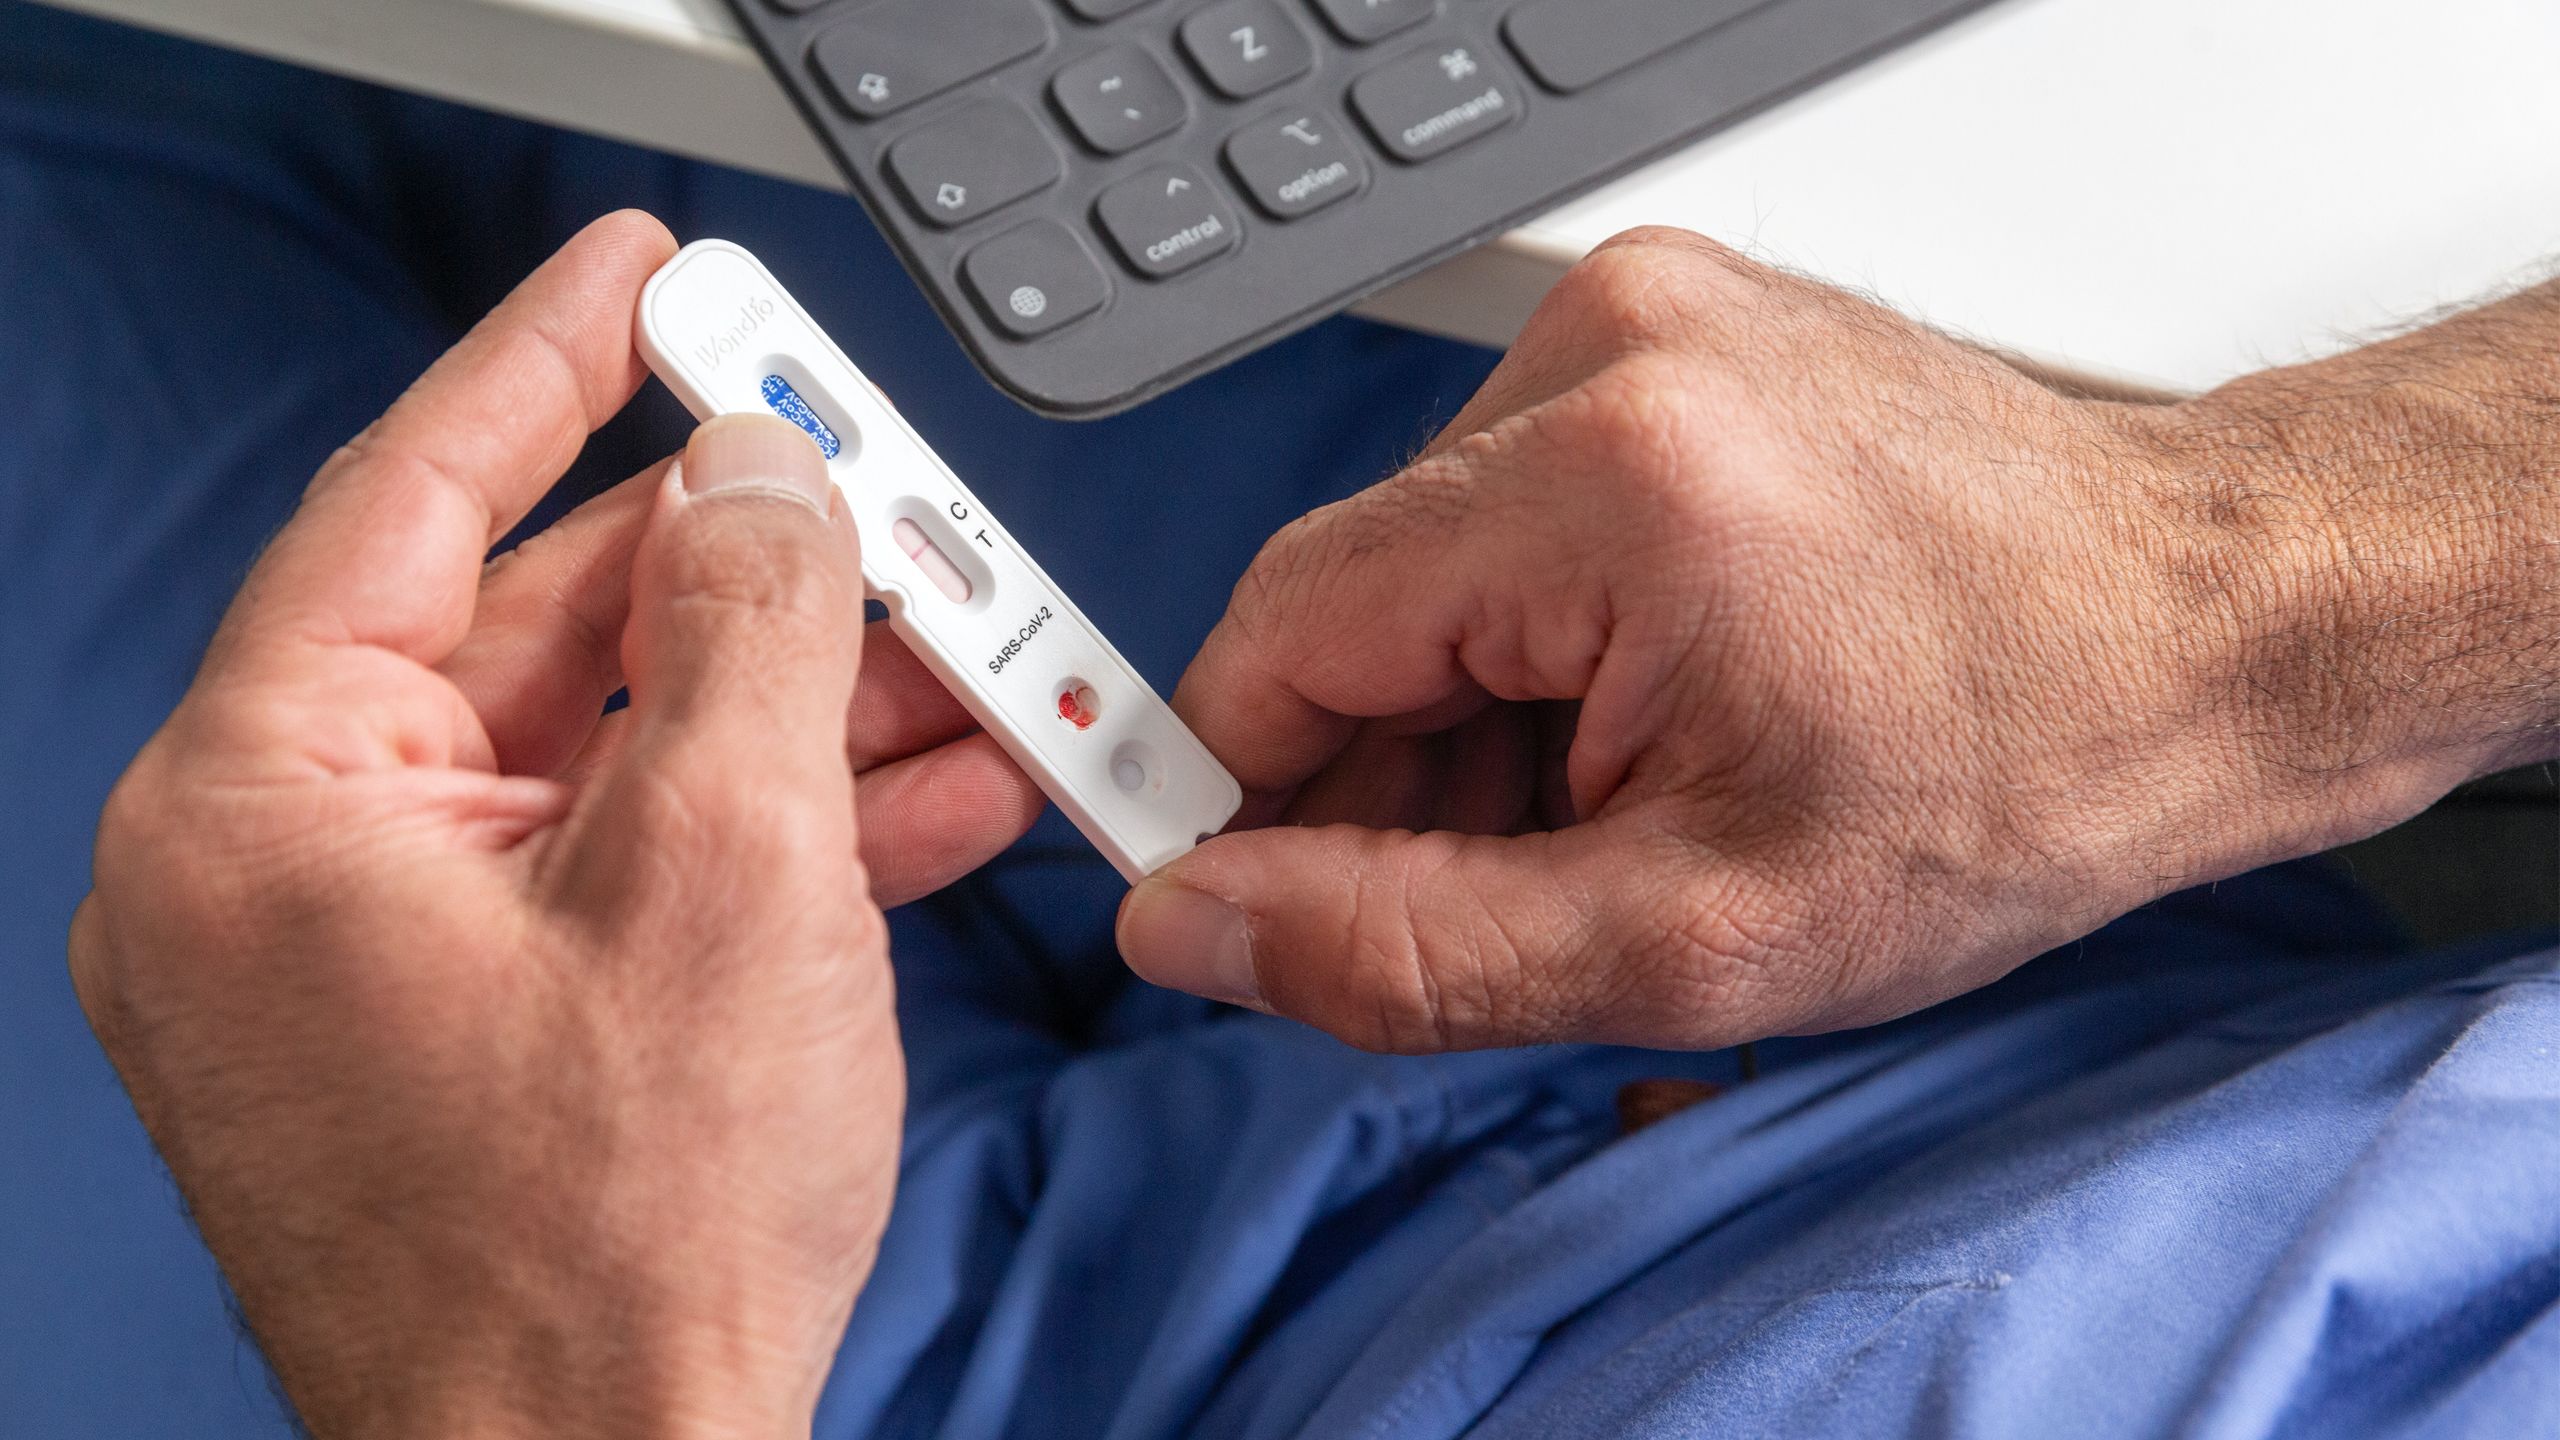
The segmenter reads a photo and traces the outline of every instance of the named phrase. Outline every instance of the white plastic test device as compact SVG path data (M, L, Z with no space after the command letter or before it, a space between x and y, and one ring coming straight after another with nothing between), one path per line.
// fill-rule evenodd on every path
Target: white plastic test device
M645 361L697 418L754 410L777 414L806 430L825 456L862 539L864 578L900 636L1124 876L1135 882L1220 830L1241 805L1238 783L754 257L733 243L709 239L687 246L653 277L641 298L635 331Z

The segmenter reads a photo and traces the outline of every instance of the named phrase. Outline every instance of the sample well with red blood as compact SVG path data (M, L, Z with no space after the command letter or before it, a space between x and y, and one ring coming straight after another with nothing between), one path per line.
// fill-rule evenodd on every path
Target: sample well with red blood
M1061 719L1079 731L1089 729L1099 717L1100 698L1090 685L1079 679L1071 678L1060 685L1056 712Z

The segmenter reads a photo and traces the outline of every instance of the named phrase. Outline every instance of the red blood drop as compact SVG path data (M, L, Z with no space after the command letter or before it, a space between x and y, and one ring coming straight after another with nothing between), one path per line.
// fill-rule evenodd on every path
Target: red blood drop
M1090 690L1083 687L1073 687L1061 693L1058 703L1059 717L1081 730L1090 729L1097 717Z

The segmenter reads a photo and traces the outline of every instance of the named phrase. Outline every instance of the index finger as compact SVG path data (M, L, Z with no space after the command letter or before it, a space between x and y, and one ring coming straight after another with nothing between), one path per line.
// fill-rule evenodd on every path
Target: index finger
M258 562L234 606L216 655L277 643L364 644L391 648L429 665L447 658L467 634L486 553L566 470L591 432L625 405L647 374L632 344L632 318L642 285L676 248L666 229L647 214L627 210L592 223L537 270L375 422L323 465L294 516Z
M1579 698L1602 647L1589 606L1555 594L1577 574L1555 526L1507 501L1481 501L1478 488L1508 466L1514 437L1426 459L1376 487L1298 520L1264 547L1176 688L1173 707L1252 796L1284 796L1335 760L1366 721L1394 719L1405 734L1437 731L1480 709L1488 696L1511 700Z

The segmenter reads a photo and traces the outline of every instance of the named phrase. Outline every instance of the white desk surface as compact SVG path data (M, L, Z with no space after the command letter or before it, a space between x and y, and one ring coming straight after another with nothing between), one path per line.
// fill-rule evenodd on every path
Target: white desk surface
M2437 308L2532 278L2560 249L2559 5L2549 0L2003 0L1990 9L1379 297L1366 310L1401 322L1499 343L1566 264L1612 232L1642 222L1679 224L1883 298L1936 324L2090 379L2194 389L2269 363L2325 352ZM59 0L55 2L644 144L829 185L832 171L716 0Z

